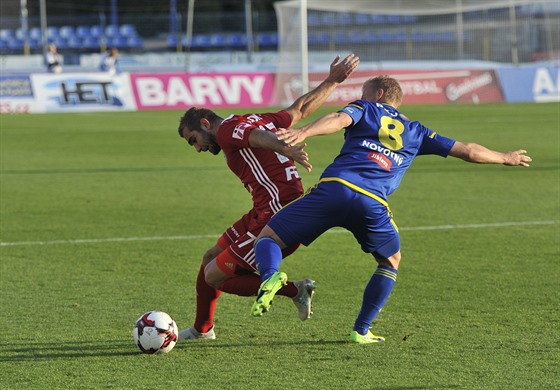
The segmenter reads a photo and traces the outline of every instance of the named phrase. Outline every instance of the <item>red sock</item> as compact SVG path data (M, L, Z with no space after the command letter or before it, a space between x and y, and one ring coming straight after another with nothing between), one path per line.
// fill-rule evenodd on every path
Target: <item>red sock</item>
M220 290L224 292L240 296L256 296L261 283L262 283L260 276L253 274L247 274L232 277L224 282L219 286ZM296 286L290 281L288 281L286 286L282 287L276 294L293 298L296 296L298 291Z
M194 328L198 331L204 333L209 331L213 325L214 314L218 298L221 294L221 291L217 290L210 286L205 281L204 272L204 268L202 265L197 276L196 285L197 300L196 305L196 316L194 324Z

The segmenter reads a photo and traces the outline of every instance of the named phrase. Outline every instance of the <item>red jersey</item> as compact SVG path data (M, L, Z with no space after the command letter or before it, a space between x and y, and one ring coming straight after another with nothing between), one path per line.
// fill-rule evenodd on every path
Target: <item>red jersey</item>
M292 119L285 110L275 113L236 115L231 115L222 122L217 134L217 142L224 153L228 166L240 179L252 196L254 208L258 214L269 218L287 204L303 194L303 189L300 176L293 160L277 153L263 148L250 148L248 139L251 131L270 131L275 133L279 127L286 128L290 126Z

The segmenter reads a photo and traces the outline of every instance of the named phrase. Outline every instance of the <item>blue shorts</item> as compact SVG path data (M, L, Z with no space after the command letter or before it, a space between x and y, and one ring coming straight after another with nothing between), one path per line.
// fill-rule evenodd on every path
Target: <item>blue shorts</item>
M307 246L323 233L333 227L342 227L352 232L364 252L373 254L377 258L388 258L400 250L400 238L387 207L369 196L359 193L348 187L338 182L321 182L304 196L289 204L275 214L268 224L288 247L289 246L300 243Z

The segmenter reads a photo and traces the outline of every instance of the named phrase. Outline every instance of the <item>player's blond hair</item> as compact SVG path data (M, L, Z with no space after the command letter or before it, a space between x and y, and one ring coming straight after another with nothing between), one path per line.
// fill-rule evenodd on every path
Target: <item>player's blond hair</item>
M363 85L362 90L364 92L369 89L371 92L381 89L385 92L385 101L397 107L402 103L403 96L403 92L399 82L394 78L387 75L380 75L373 78L366 80Z

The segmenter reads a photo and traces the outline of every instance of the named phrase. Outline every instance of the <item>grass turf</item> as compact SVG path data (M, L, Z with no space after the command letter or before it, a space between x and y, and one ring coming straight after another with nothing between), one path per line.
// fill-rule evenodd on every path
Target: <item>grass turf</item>
M1 294L0 377L3 388L247 389L265 386L313 389L550 389L559 387L559 305L560 117L558 105L403 106L403 112L444 135L501 150L527 149L534 160L531 169L467 164L453 158L421 157L414 164L389 202L402 232L403 257L396 286L373 331L388 338L385 344L364 346L349 344L349 334L361 301L362 290L376 266L370 257L362 253L350 234L334 229L286 260L283 268L293 280L311 276L318 284L313 318L301 324L290 301L278 297L270 313L256 320L250 316L251 299L222 294L216 317L217 341L179 343L169 355L142 355L132 342L131 329L138 316L152 308L169 312L182 329L193 324L195 301L194 283L202 255L224 229L250 208L250 198L220 157L197 153L176 135L179 112L104 113L0 116L0 282ZM340 148L342 133L307 140L314 172L301 172L306 187L312 185Z

